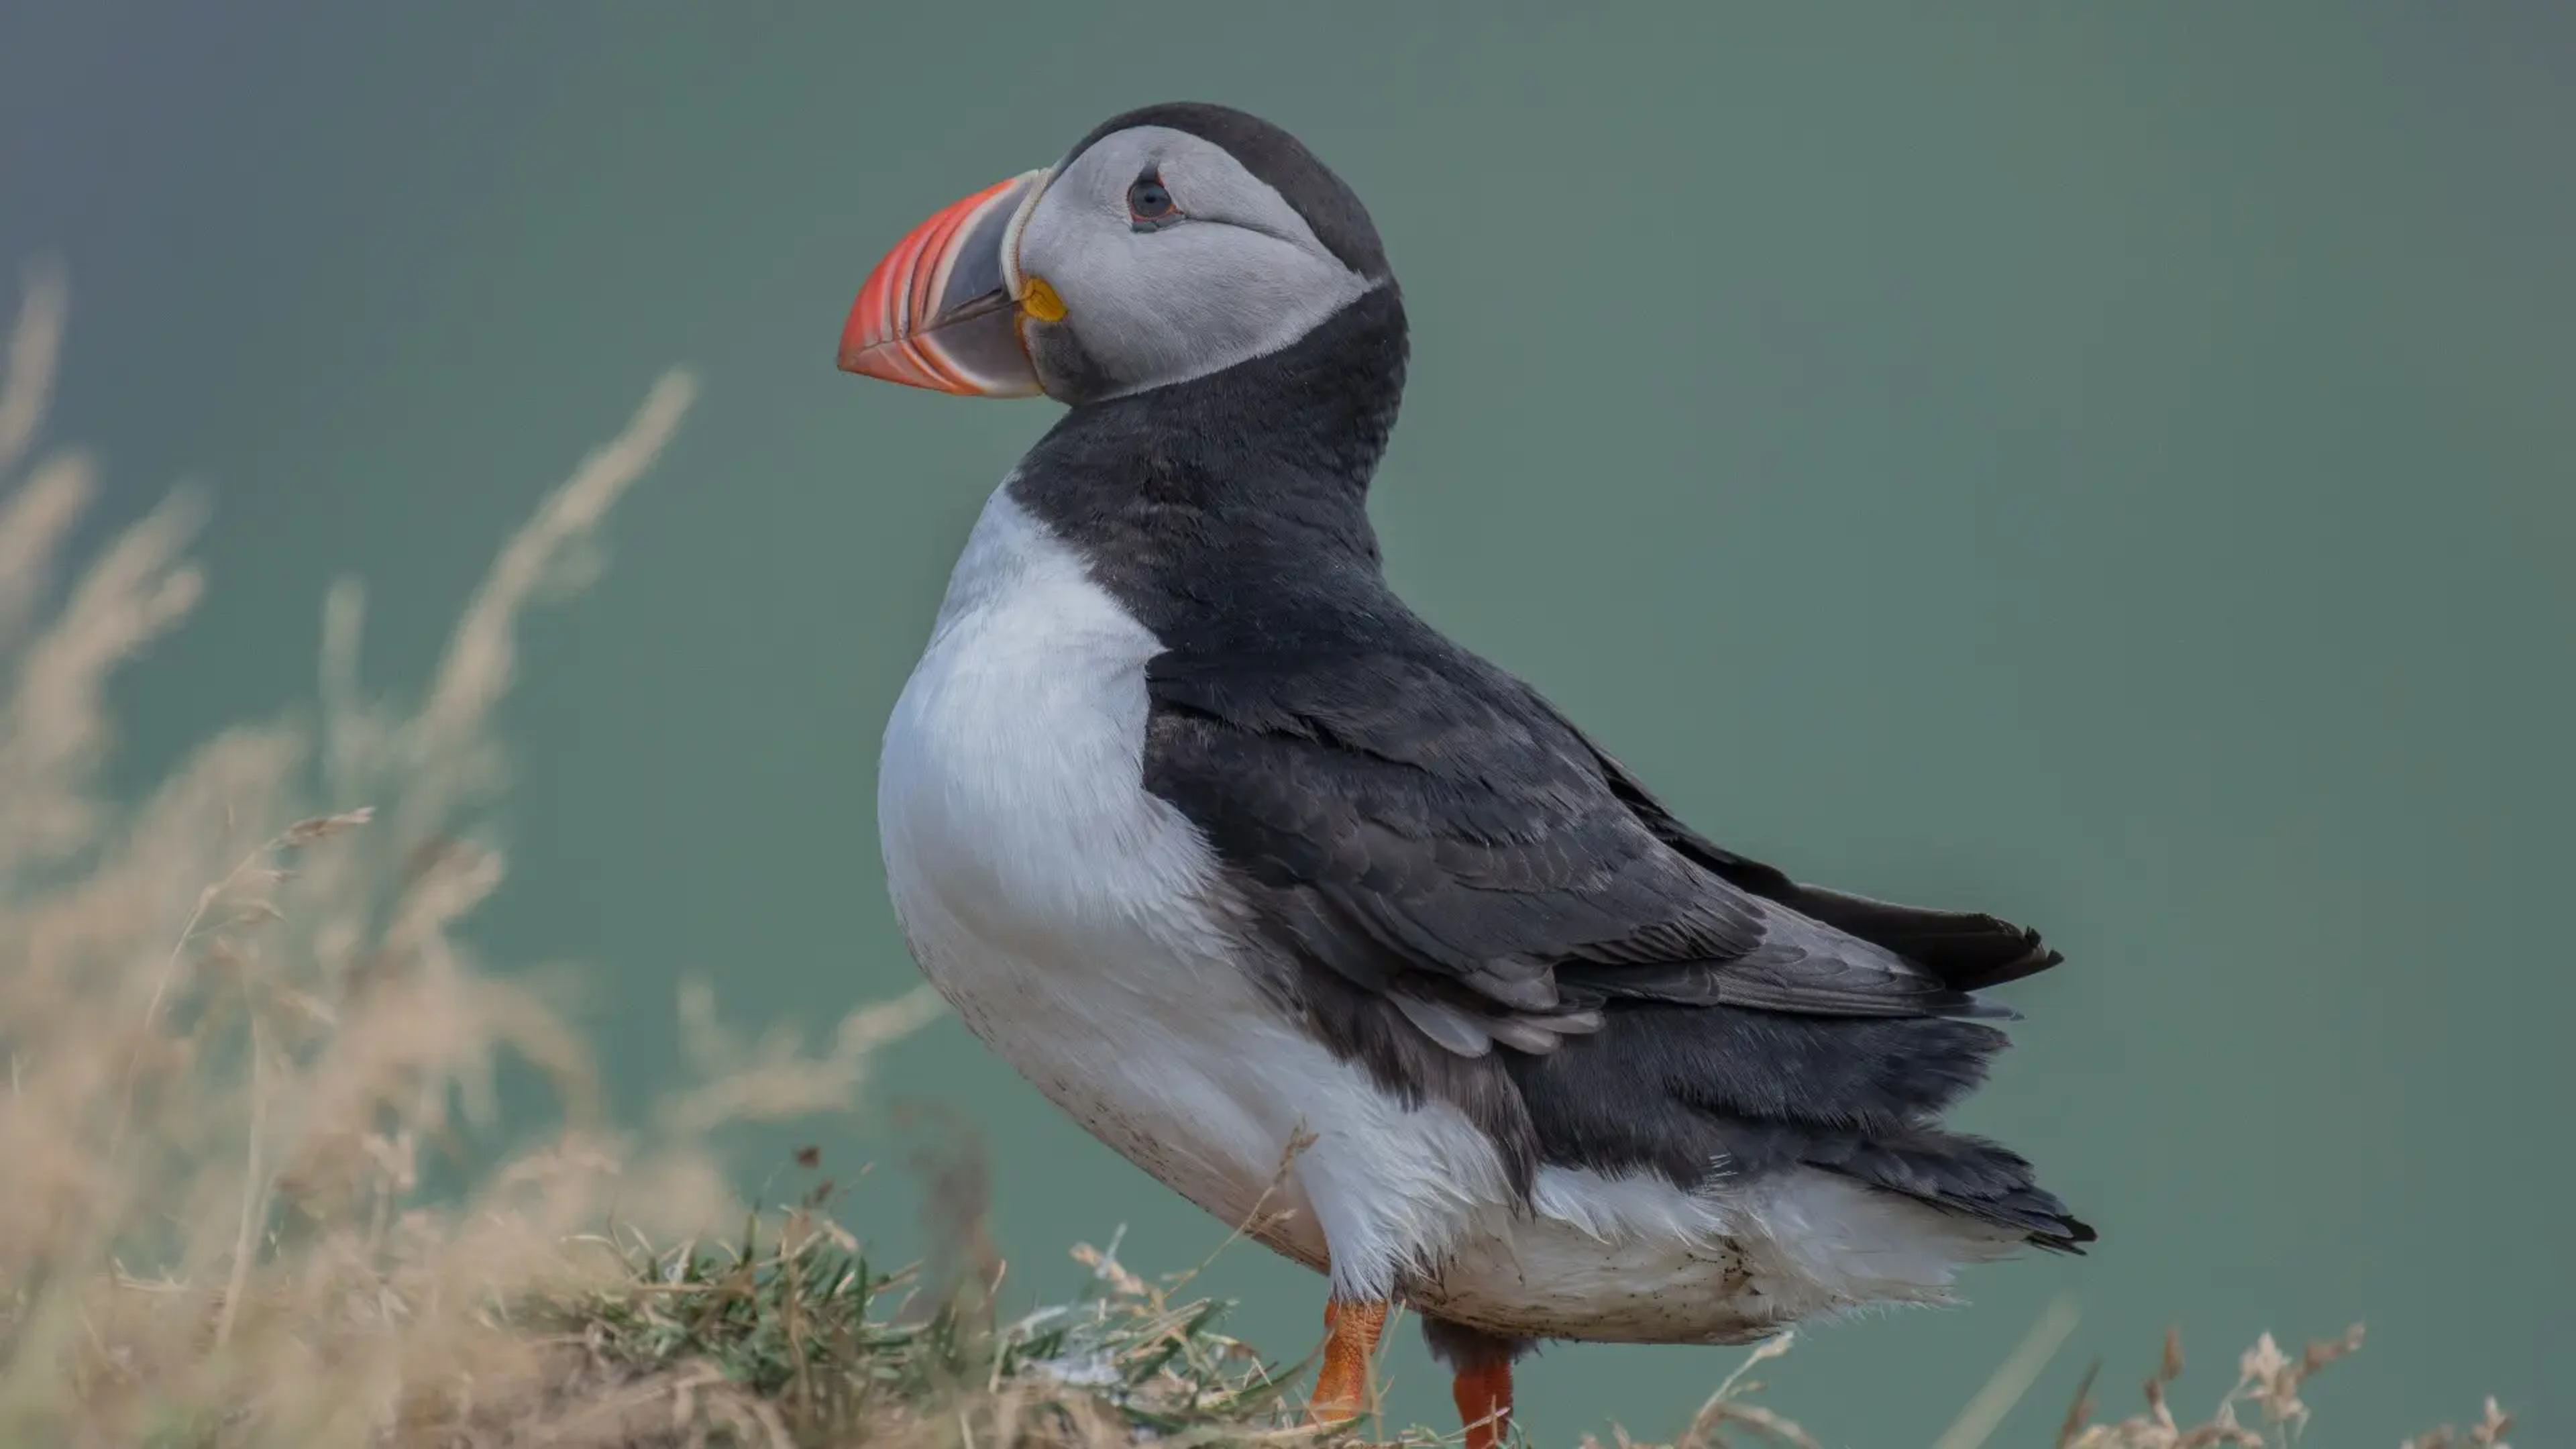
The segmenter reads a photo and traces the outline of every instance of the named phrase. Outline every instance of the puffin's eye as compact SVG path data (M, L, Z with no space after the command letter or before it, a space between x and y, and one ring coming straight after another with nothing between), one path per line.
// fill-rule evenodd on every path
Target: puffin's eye
M1150 172L1133 182L1128 191L1128 202L1132 221L1139 224L1153 224L1177 218L1178 212L1172 198L1156 172Z

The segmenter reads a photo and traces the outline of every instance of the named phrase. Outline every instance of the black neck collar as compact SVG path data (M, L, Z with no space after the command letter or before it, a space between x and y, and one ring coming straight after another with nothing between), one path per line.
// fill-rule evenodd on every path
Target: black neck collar
M1011 488L1013 497L1084 554L1095 578L1160 634L1180 618L1258 606L1263 592L1309 594L1312 586L1358 569L1375 580L1379 550L1365 511L1367 490L1398 413L1407 361L1407 329L1400 296L1391 282L1372 289L1285 349L1197 379L1071 409L1023 459Z

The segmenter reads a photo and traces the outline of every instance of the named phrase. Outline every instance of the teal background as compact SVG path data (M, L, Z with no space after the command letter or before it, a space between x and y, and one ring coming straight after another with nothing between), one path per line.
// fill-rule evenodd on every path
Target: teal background
M829 366L840 317L873 259L930 208L1057 153L1112 110L1184 95L1243 104L1296 130L1358 187L1384 231L1416 321L1414 384L1377 502L1396 581L1433 620L1536 681L1714 835L1815 878L1881 895L1990 908L2043 926L2072 962L2011 992L2030 1020L1968 1124L2011 1140L2104 1230L2095 1256L1982 1270L1969 1308L1830 1328L1766 1372L1775 1402L1837 1445L1927 1442L2057 1292L2078 1293L2086 1317L2004 1437L2042 1443L2091 1357L2123 1409L2167 1322L2182 1326L2203 1405L2257 1330L2295 1338L2367 1319L2371 1346L2315 1388L2326 1443L2383 1443L2501 1393L2539 1444L2568 1437L2576 1265L2565 1215L2576 991L2566 949L2576 388L2576 6L1612 7L1586 17L1518 5L146 5L34 0L0 9L0 260L61 255L76 289L56 438L100 445L119 517L188 476L215 488L211 601L126 691L137 770L215 725L307 694L321 592L344 569L371 580L370 677L414 681L497 543L673 361L702 369L706 394L669 457L616 517L607 579L537 625L508 726L519 748L511 888L485 923L498 955L597 962L595 1019L623 1094L648 1093L672 1050L675 979L709 973L734 1020L825 1019L914 980L884 901L872 822L875 745L972 512L1052 412L858 383ZM1147 1271L1195 1264L1224 1234L1076 1131L947 1021L890 1055L886 1094L948 1103L990 1150L1015 1303L1073 1285L1064 1246L1129 1225L1127 1259ZM1566 1346L1525 1370L1525 1420L1545 1444L1617 1421L1668 1435L1733 1355ZM1320 1284L1241 1248L1210 1272L1249 1337L1293 1358L1316 1333ZM902 1252L922 1241L881 1111L824 1138L827 1159L889 1158L857 1200L862 1227ZM1391 1366L1400 1416L1444 1416L1446 1399L1409 1331Z

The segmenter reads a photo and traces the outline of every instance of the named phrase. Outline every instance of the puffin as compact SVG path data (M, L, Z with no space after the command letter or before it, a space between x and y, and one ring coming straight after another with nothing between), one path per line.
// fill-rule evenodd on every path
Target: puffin
M1309 1423L1347 1425L1370 1405L1372 1360L1391 1305L1407 1306L1450 1373L1468 1449L1494 1449L1509 1433L1514 1362L1543 1341L1738 1344L1868 1308L1952 1302L1958 1271L2030 1247L2079 1253L2096 1236L2012 1149L1944 1127L1941 1114L1981 1083L2015 1013L1979 994L2061 963L2036 932L1984 913L1912 907L1807 883L1700 834L1536 688L1435 630L1391 590L1366 505L1406 381L1408 318L1380 235L1355 192L1293 135L1240 109L1183 101L1112 116L1046 166L991 185L930 215L868 273L839 339L842 371L954 396L1050 398L1066 408L983 505L884 734L877 796L885 874L902 935L922 972L977 1037L1098 1140L1207 1213L1329 1280Z

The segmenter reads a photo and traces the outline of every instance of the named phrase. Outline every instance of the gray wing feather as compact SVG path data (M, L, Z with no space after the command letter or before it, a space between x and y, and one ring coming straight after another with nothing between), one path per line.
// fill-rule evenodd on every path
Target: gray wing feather
M1623 799L1599 752L1517 681L1455 649L1406 652L1163 654L1147 671L1154 710L1145 763L1147 787L1188 814L1240 878L1257 914L1295 954L1392 1001L1416 1030L1450 1051L1477 1056L1497 1042L1542 1051L1618 999L1838 1016L1892 1017L1972 1014L1976 1003L1905 957L1739 888L1674 847Z

